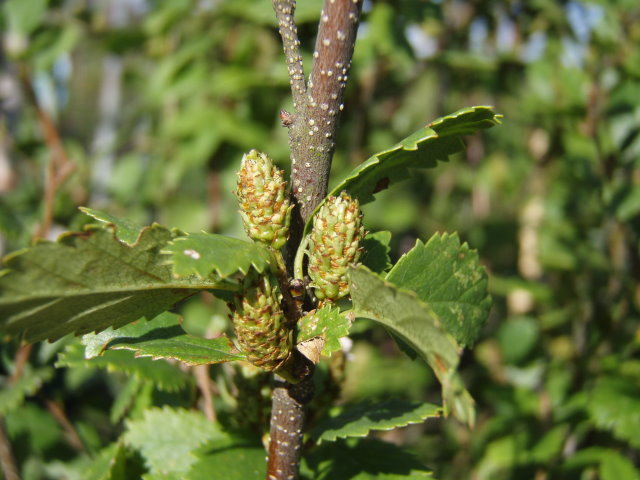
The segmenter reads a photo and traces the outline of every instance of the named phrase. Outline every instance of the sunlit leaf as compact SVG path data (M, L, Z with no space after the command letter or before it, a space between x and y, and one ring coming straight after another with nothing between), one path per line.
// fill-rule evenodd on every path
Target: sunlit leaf
M487 292L487 274L479 262L477 252L470 249L466 243L461 245L457 234L445 234L433 235L426 244L418 240L414 248L400 258L385 278L399 287L416 292L419 298L428 304L461 345L472 345L477 338L482 327L486 322L491 304L491 300Z
M83 479L88 480L126 480L127 478L125 469L126 457L125 449L123 443L114 443L100 451L91 464L83 474Z
M636 448L640 448L640 437L638 433L640 429L640 388L633 378L611 376L602 378L596 383L590 394L588 407L591 416L597 427L603 429L611 431L616 438L627 441Z
M173 359L191 365L211 364L244 359L244 355L237 351L232 342L224 335L214 339L202 338L187 334L180 324L180 316L166 312L148 322L136 322L116 330L107 330L96 335L90 334L83 336L83 342L94 353L97 337L103 339L98 343L103 343L103 349L122 350L130 350L134 352L136 357L150 357L154 359Z
M129 351L120 351L110 350L97 357L89 359L85 358L85 347L79 342L72 342L58 355L57 367L103 368L113 372L121 372L138 379L150 381L160 390L171 391L177 391L187 386L191 381L191 377L177 367L163 360L152 360L148 358L135 358L134 353Z
M323 355L328 355L341 349L340 338L344 337L348 335L351 322L346 315L340 313L339 309L329 306L325 306L311 315L306 316L298 322L297 327L298 330L296 338L298 343L308 340L314 337L322 337L324 340Z
M221 235L204 233L197 233L175 238L162 252L169 254L174 274L179 277L195 275L207 280L213 273L224 278L239 272L246 273L253 267L260 273L272 262L271 254L267 248L261 244Z
M264 447L258 443L241 438L230 437L209 442L195 453L198 459L192 466L184 480L210 480L214 471L216 478L228 480L261 480L265 478L266 470L266 453Z
M137 420L130 420L126 422L126 431L123 437L126 445L140 452L151 474L185 474L196 461L196 457L191 453L197 448L207 442L216 439L223 439L224 435L216 424L207 420L201 412L165 407L163 408L154 408L146 410L142 418Z

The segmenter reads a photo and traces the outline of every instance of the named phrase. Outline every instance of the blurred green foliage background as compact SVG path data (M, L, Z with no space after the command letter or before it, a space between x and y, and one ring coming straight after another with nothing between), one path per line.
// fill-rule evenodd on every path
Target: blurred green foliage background
M477 403L479 422L473 433L451 420L436 420L381 435L387 440L409 447L441 479L640 479L640 6L636 0L465 0L365 0L333 168L334 179L433 119L470 105L493 105L504 117L503 125L467 139L467 153L431 171L417 171L411 180L379 195L380 200L364 208L367 229L393 231L394 258L437 231L456 231L478 251L489 272L494 308L477 346L463 355L462 373ZM278 118L279 109L292 109L287 74L270 0L5 0L0 3L0 107L0 249L4 254L27 245L40 233L54 239L62 230L80 228L87 220L76 208L84 204L144 224L154 221L189 231L203 230L244 236L232 192L241 155L253 147L268 152L284 169L288 168L287 135ZM122 427L112 405L130 385L125 374L80 369L51 370L56 353L69 342L37 346L27 367L35 374L33 387L17 400L0 393L0 410L25 479L88 478L79 473L88 453L107 445ZM341 402L394 396L439 402L437 385L426 367L401 355L381 329L355 324ZM180 308L188 328L200 334L227 328L223 306L192 301ZM297 14L305 64L309 69L321 0L299 0ZM195 395L174 393L191 384L177 381L174 389L146 389L145 405L189 405ZM2 344L2 384L9 384L18 346ZM63 408L80 439L75 444L48 402Z

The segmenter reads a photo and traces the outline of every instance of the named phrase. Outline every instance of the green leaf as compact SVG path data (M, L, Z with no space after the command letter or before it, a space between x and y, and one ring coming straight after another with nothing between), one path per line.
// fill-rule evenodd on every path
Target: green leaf
M134 245L138 239L143 227L136 224L126 219L122 219L102 211L96 210L86 207L78 207L82 212L105 224L112 226L116 237L121 241L130 246Z
M640 437L638 433L640 429L640 388L633 377L600 377L590 394L588 408L591 416L597 427L603 429L611 431L616 438L628 441L633 447L640 448Z
M401 288L413 290L424 303L425 301L461 345L472 345L477 338L488 317L491 299L487 292L487 275L485 270L479 263L477 252L470 249L466 243L461 245L457 234L434 234L425 245L418 239L414 248L400 258L385 279Z
M315 480L402 480L433 479L430 472L411 454L392 444L372 439L352 439L326 443L313 450L311 454L305 457L302 471Z
M14 410L9 415L3 416L6 425L6 429L8 436L12 441L16 441L15 445L24 441L16 439L22 439L26 440L30 454L35 454L43 457L48 452L55 451L64 440L65 433L60 425L48 410L44 409L35 402L25 402L21 406Z
M70 343L59 355L55 367L104 368L110 371L121 372L138 379L150 381L161 390L168 391L178 391L190 384L191 377L174 365L162 360L156 361L146 358L135 358L133 352L125 351L107 351L101 356L89 359L85 358L83 345L79 342Z
M170 262L173 266L173 271L176 276L181 277L195 274L201 278L209 278L212 273L224 278L239 272L246 274L252 266L260 273L273 261L269 249L261 244L221 235L205 233L195 233L187 236L175 238L162 252L171 255Z
M10 383L7 377L2 378L0 382L0 416L4 416L14 410L22 404L25 397L32 395L38 391L44 382L48 381L53 375L54 370L49 367L38 368L40 369L25 368L21 376L14 383Z
M387 231L380 231L367 234L362 243L362 247L364 248L364 252L361 258L361 263L375 273L382 273L388 270L392 266L389 254L390 250L391 232Z
M399 399L393 399L377 404L364 404L356 406L347 407L339 414L323 421L313 430L312 435L319 443L323 441L334 441L338 438L359 437L366 436L371 430L389 430L411 424L423 422L427 418L440 416L441 407L429 403L411 402Z
M116 328L143 317L152 318L200 290L216 288L229 289L229 285L211 280L191 278L174 279L160 252L172 238L172 233L163 227L156 225L143 229L135 245L127 246L116 238L112 228L89 227L83 232L64 234L56 243L44 242L10 255L4 259L6 269L0 272L0 321L7 332L15 335L21 333L31 342L47 339L54 340L70 333L82 334L111 327Z
M105 348L117 350L133 350L136 357L151 357L155 359L174 359L190 365L212 364L245 359L245 356L238 351L233 344L225 335L212 339L201 338L187 334L180 325L180 316L166 312L149 322L137 322L112 332L117 335L111 337Z
M214 471L216 478L227 480L261 480L265 478L266 472L265 450L262 445L240 438L229 437L224 439L209 442L205 447L201 447L197 454L200 458L191 468L184 480L210 480Z
M615 451L611 450L603 458L600 467L600 476L601 480L640 480L640 473L634 466L631 460L627 458Z
M126 431L123 437L126 445L139 451L149 469L151 474L167 474L186 473L196 461L193 451L206 442L224 437L217 425L207 420L201 412L165 407L148 409L140 420L126 421Z
M169 358L180 361L189 365L208 365L216 363L230 362L236 360L244 360L245 356L236 348L226 335L215 338L202 338L186 334L180 325L161 327L141 336L122 337L112 341L107 348L118 350L133 350L136 357L151 357L155 360L161 358Z
M126 454L124 446L120 443L114 443L103 449L93 461L83 474L83 479L90 480L127 480L125 468L126 460Z
M350 290L356 316L368 318L379 322L400 338L418 353L430 366L441 383L445 414L452 412L460 420L470 425L474 425L475 415L472 399L455 371L459 361L459 348L454 339L447 331L437 315L428 304L418 299L415 293L403 290L383 280L363 266L350 268Z
M374 201L374 194L402 180L410 178L410 168L430 168L435 166L438 161L446 161L448 156L463 150L464 146L460 137L498 124L500 116L495 114L491 107L478 106L462 109L450 115L438 119L415 132L389 149L376 154L357 167L332 189L328 194L335 196L345 190L353 197L358 199L362 205ZM305 227L305 235L311 230L311 216Z
M2 10L4 14L10 31L21 34L28 35L40 25L43 17L46 13L47 9L47 0L32 0L26 2L22 0L7 0L2 6Z
M340 338L345 337L349 334L349 330L351 326L351 322L347 316L340 313L339 309L327 305L315 312L315 314L303 317L297 324L297 334L296 339L298 343L308 340L315 337L323 337L325 342L322 352L323 355L330 356L332 353L341 349Z

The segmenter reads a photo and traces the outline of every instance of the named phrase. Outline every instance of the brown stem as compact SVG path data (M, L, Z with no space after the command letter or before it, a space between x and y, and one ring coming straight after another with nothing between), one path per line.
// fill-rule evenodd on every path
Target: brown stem
M294 207L287 250L287 269L291 272L295 253L301 241L305 223L326 194L338 123L343 107L343 95L351 63L361 8L363 0L325 0L320 21L309 81L305 84L296 26L293 18L296 4L295 0L273 0L273 6L277 17L290 79L295 113L281 112L282 124L289 129L289 142L291 154L291 188L290 197ZM272 405L267 480L293 480L297 478L302 445L302 433L304 425L306 407L313 397L312 379L313 369L309 368L307 377L295 386L278 380L272 395ZM291 371L303 371L310 362L305 356L296 351L294 357L296 365L291 367Z
M21 480L18 471L15 459L13 455L9 439L6 433L6 429L4 423L4 419L0 416L0 464L5 480Z
M309 377L296 385L278 381L272 393L272 406L270 436L268 459L267 480L293 480L297 478L302 445L302 435L305 417L305 407L311 400L313 396L313 378Z
M296 0L273 0L273 7L275 11L279 26L279 31L282 38L283 45L290 81L294 108L298 109L298 106L304 104L306 88L304 76L303 64L299 49L300 42L298 38L297 29L294 20L294 15L296 4Z

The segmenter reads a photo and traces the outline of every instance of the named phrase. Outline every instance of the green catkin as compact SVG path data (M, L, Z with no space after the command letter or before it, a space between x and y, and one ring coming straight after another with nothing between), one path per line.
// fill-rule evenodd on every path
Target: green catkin
M247 361L267 371L273 371L280 367L290 355L292 348L292 330L282 310L281 305L282 296L275 277L272 273L257 274L253 273L244 278L242 292L236 295L233 302L229 306L232 312L232 319L238 343L241 350L247 357Z
M289 233L290 215L292 209L286 193L286 182L283 177L283 172L275 166L270 158L265 154L252 149L250 152L244 155L238 175L238 181L236 193L239 200L241 214L247 234L250 238L264 243L276 249L282 248L286 242Z
M360 244L365 235L358 199L352 199L345 191L338 197L329 196L313 219L313 228L309 238L309 260L308 273L312 281L316 297L320 300L334 301L345 296L349 293L347 277L347 270L350 265L358 261L362 252Z

